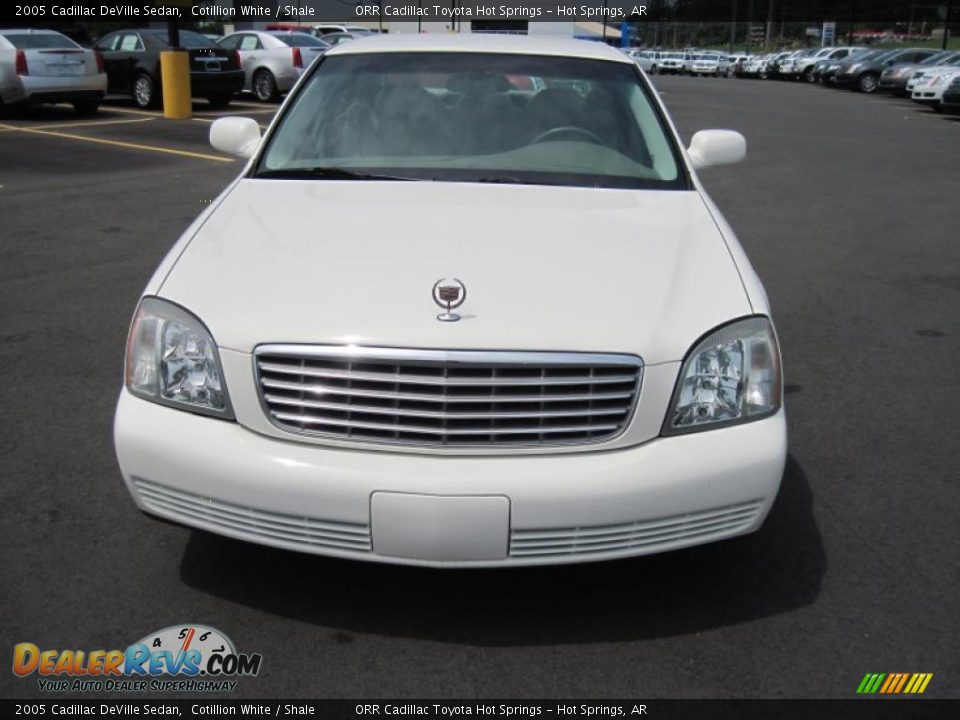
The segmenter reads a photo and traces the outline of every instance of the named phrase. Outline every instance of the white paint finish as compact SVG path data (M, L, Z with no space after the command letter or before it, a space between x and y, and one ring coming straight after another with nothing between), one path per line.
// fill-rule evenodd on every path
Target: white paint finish
M776 496L786 457L786 423L783 411L766 419L732 427L659 439L625 450L564 455L438 458L420 455L346 450L276 440L255 434L234 423L195 415L135 398L124 390L119 400L115 424L115 442L121 470L136 503L141 504L133 484L133 476L201 496L268 512L366 525L369 521L370 497L375 491L440 495L500 495L510 498L512 529L591 526L653 520L759 500L764 508L754 523L734 535L757 530ZM321 549L220 530L188 516L170 515L170 519L240 538L284 548L361 559L435 565L433 560L400 560L368 554ZM687 546L719 538L681 540L668 546L619 551L592 557L535 558L466 562L462 565L517 565L570 562L621 557Z
M543 55L605 60L633 65L632 60L619 51L604 43L545 35L519 36L500 34L463 34L445 33L427 34L391 33L382 35L373 35L337 45L325 54L329 57L347 54L386 52L460 52Z
M700 131L694 134L687 152L694 169L700 169L720 165L740 163L746 156L746 140L740 133L730 130L713 129Z
M436 562L489 561L502 560L507 556L510 525L510 502L505 496L443 496L377 492L372 495L370 520L374 552L385 557Z
M212 123L209 134L210 143L216 149L225 153L247 158L253 157L260 143L260 126L254 119L243 117L224 117L216 120Z
M722 322L751 313L740 279L714 223L698 192L636 191L456 183L241 180L190 244L159 293L188 308L207 324L219 345L249 353L257 344L275 342L378 345L421 348L575 350L637 353L649 364L680 360L696 338ZM440 323L430 290L437 278L459 277L469 289L458 323Z
M121 394L114 432L122 472L138 504L133 477L240 506L343 523L369 524L371 496L376 493L452 496L500 496L509 500L511 528L529 530L655 521L760 500L763 510L749 526L655 545L583 556L489 559L489 539L465 535L457 560L442 559L444 550L398 519L392 552L406 557L304 547L291 540L249 536L241 530L217 528L196 517L166 516L227 535L286 548L363 559L438 566L542 564L622 557L683 547L757 529L775 498L787 453L784 411L764 420L668 438L658 437L682 360L699 336L735 318L769 311L766 294L730 227L707 196L692 166L703 155L695 142L690 153L680 148L695 188L690 191L647 191L454 183L237 180L188 229L155 273L146 290L184 305L207 324L221 348L224 374L237 417L236 423L194 415ZM623 435L591 448L397 448L291 436L270 424L258 400L251 352L258 343L358 344L417 348L614 352L638 355L646 362L639 403ZM630 63L622 53L590 43L503 37L393 37L346 42L330 54L413 50L500 52L570 55ZM439 277L460 277L469 288L460 323L438 323L430 289Z

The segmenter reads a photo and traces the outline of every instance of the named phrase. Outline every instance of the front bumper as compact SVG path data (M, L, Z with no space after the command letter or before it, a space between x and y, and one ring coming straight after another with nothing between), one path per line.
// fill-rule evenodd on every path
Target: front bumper
M783 410L769 418L737 426L653 440L627 449L547 455L449 456L362 451L305 444L265 437L234 423L180 411L136 398L124 390L119 399L114 427L116 451L125 482L139 508L152 515L227 536L281 548L354 559L446 567L504 566L564 563L612 559L676 549L753 532L763 523L778 490L786 456L786 425Z
M912 101L918 103L928 105L936 105L940 100L942 96L942 91L932 90L923 87L912 90L911 97Z
M895 94L902 95L906 93L907 77L899 78L885 78L881 76L878 85L878 90L888 92Z

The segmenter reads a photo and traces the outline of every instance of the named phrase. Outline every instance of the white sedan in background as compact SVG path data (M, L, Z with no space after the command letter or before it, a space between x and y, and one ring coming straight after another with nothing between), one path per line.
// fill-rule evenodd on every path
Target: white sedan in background
M960 66L944 66L924 70L915 74L908 83L908 88L912 100L917 103L930 106L939 111L941 99L946 89L956 77L960 76Z
M101 58L92 50L82 47L59 32L42 29L0 29L0 107L7 105L70 102L79 114L94 114L107 91L107 77Z
M358 40L332 49L305 75L266 138L252 118L221 118L209 130L213 147L249 158L246 168L180 238L149 282L134 313L126 351L126 375L115 418L115 443L122 474L136 505L150 515L243 540L306 552L356 559L443 567L510 566L611 559L677 549L758 530L777 496L787 450L779 347L766 294L738 241L696 176L700 169L742 160L746 141L729 129L698 131L685 150L656 92L627 56L601 43L491 35L390 35Z
M330 48L330 44L310 34L283 30L263 31L245 30L228 35L218 41L220 47L237 52L244 74L244 90L251 92L262 102L277 101L281 94L289 91L312 62Z

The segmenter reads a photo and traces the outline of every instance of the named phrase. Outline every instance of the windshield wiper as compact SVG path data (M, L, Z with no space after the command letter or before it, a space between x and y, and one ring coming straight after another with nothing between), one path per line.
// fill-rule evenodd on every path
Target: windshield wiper
M294 179L310 178L314 179L355 180L415 181L417 178L387 174L366 172L361 170L355 170L339 167L332 167L319 166L315 167L301 167L261 171L255 174L253 178Z
M489 184L505 184L528 185L533 185L550 186L561 185L561 183L552 183L544 181L530 180L526 180L510 176L499 176L495 177L488 177L464 180L467 182L471 182Z

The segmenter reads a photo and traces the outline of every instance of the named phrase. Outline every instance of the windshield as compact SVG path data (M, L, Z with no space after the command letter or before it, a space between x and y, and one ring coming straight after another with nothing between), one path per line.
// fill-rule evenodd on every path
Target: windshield
M316 47L329 48L330 44L323 41L313 36L302 33L289 33L277 32L272 34L289 47Z
M16 48L21 49L73 49L81 47L65 36L58 33L51 32L35 34L31 33L15 34L6 34L2 35Z
M380 176L398 176L404 179L544 184L598 187L686 188L675 147L633 64L551 56L459 53L364 53L327 57L303 86L273 134L256 170L257 177L286 177L333 169Z

